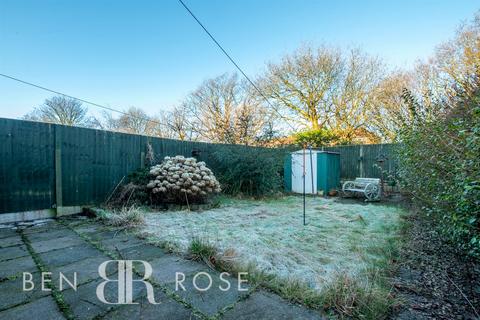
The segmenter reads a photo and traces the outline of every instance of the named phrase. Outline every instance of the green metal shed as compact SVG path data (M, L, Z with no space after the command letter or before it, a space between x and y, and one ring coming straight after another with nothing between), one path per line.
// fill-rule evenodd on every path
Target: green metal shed
M286 192L303 193L303 172L305 172L305 192L308 194L326 194L333 189L337 189L340 185L340 154L336 152L324 151L312 149L303 149L291 153L286 158L284 168L285 188Z

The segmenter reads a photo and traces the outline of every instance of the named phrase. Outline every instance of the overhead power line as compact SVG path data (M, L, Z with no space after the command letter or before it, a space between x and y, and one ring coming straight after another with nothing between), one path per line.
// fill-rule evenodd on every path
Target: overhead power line
M283 118L285 117L279 113L262 91L249 77L243 70L227 52L223 47L216 39L208 30L204 25L189 8L184 2L183 0L178 0L180 3L193 18L207 34L216 45L240 72L252 86L262 97L273 110ZM288 125L293 129L294 129L292 125L287 122Z
M55 90L36 84L8 75L0 73L0 76L12 80L16 81L20 83L40 89L49 92L56 94L73 99L80 101L84 103L114 112L130 117L139 119L147 121L161 125L161 123L148 118L146 118L131 114L111 107L109 107L93 102L80 98Z
M49 92L73 99L74 99L93 106L121 114L130 117L151 122L156 124L163 125L159 122L151 119L138 116L134 115L128 113L111 107L106 106L68 94L52 89L30 82L5 74L0 73L0 76L17 82L43 90ZM178 0L181 4L194 19L202 28L207 34L223 53L232 63L240 72L250 84L261 96L273 110L283 118L284 117L271 103L266 96L262 91L248 76L243 70L227 52L222 46L188 7L182 0ZM287 122L288 125L293 129L294 129L292 125Z

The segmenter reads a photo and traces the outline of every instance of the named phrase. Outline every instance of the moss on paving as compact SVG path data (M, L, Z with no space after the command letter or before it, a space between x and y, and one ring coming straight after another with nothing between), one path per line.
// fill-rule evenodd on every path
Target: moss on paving
M62 292L58 290L51 280L50 282L46 282L46 286L51 290L51 294L60 310L67 320L72 320L75 318L73 313L69 305L65 301ZM36 253L31 245L30 241L24 233L21 230L20 233L22 240L26 246L28 251L30 254L40 272L44 273L45 272L49 272L47 268L43 262L38 254Z

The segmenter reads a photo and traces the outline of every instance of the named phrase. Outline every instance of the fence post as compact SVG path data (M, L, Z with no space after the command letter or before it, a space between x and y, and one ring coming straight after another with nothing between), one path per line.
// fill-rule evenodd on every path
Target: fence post
M55 169L55 199L57 215L58 215L60 209L63 205L62 180L62 174L61 151L61 141L59 129L59 125L54 125L55 139L55 159L54 163Z
M363 145L360 145L359 152L359 171L360 177L364 177L364 152Z

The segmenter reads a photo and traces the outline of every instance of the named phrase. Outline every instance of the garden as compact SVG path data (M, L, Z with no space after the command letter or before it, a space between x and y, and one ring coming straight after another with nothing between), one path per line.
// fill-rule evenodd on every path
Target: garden
M219 157L220 151L211 158L212 169L203 161L181 156L165 157L145 170L134 173L115 193L104 209L94 209L97 216L107 224L130 229L148 241L169 251L202 262L212 269L236 274L246 272L250 284L275 292L287 300L333 315L372 319L386 316L396 302L390 292L392 288L387 280L395 270L394 262L398 255L402 230L408 213L402 208L388 202L366 202L364 197L346 198L337 193L330 197L311 194L307 196L283 192L283 161L287 151L257 149L249 152L228 150L229 157Z

